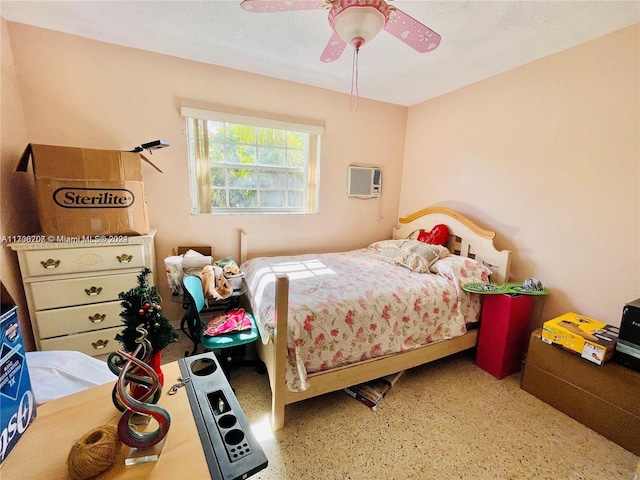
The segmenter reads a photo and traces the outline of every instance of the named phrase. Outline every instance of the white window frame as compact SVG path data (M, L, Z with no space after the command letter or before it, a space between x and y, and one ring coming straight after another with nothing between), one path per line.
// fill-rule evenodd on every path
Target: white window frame
M210 164L207 153L193 151L193 141L189 137L188 144L188 151L192 208L192 214L247 214L284 213L313 214L318 213L320 151L321 137L324 133L324 126L319 122L294 119L271 118L224 111L201 109L183 106L180 113L186 120L186 134L190 135L190 127L189 123L195 119L274 129L307 134L309 141L305 152L306 156L304 170L306 185L304 192L306 196L305 205L301 208L268 208L264 207L244 208L235 207L223 208L212 208L211 201L211 191ZM240 166L236 164L224 164L229 168ZM257 170L264 168L256 165ZM209 146L199 146L204 149Z

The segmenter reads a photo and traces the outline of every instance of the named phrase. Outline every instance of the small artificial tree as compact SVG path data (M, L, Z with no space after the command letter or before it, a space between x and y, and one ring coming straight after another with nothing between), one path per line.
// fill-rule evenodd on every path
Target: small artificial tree
M145 266L137 278L138 286L126 292L121 292L119 296L123 310L120 314L126 327L114 338L122 344L125 351L134 352L138 345L136 341L140 336L136 328L142 325L147 332L147 338L150 342L154 353L159 352L169 344L177 341L178 335L166 317L162 314L161 299L155 286L149 287L148 276L152 271Z

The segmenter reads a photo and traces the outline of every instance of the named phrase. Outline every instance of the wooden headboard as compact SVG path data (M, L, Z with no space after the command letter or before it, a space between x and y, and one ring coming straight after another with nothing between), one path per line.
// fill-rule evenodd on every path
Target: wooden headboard
M449 238L447 246L452 253L481 261L492 270L491 282L502 283L509 281L510 259L510 250L497 250L494 245L495 232L483 229L461 214L445 207L429 207L421 210L398 220L398 225L393 232L393 239L399 239L406 238L416 231L422 230L429 231L439 224L445 224L449 230Z

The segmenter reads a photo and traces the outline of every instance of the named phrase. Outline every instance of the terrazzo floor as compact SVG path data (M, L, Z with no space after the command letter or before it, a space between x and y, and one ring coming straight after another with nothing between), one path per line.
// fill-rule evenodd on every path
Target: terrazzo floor
M240 403L269 460L269 467L250 478L257 480L307 479L312 480L418 479L423 480L474 479L633 480L639 466L639 458L521 389L519 373L499 381L477 367L469 353L464 353L409 370L404 374L375 412L342 392L335 392L287 406L285 429L274 433L269 429L270 393L267 377L248 367L233 369L231 382ZM191 347L181 333L181 340L163 352L163 362L174 361Z

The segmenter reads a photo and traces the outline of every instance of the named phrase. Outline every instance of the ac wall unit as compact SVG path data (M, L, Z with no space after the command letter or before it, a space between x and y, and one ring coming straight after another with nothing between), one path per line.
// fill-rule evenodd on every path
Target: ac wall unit
M348 171L348 197L369 198L379 197L381 192L381 171L379 168L363 167L349 166Z

